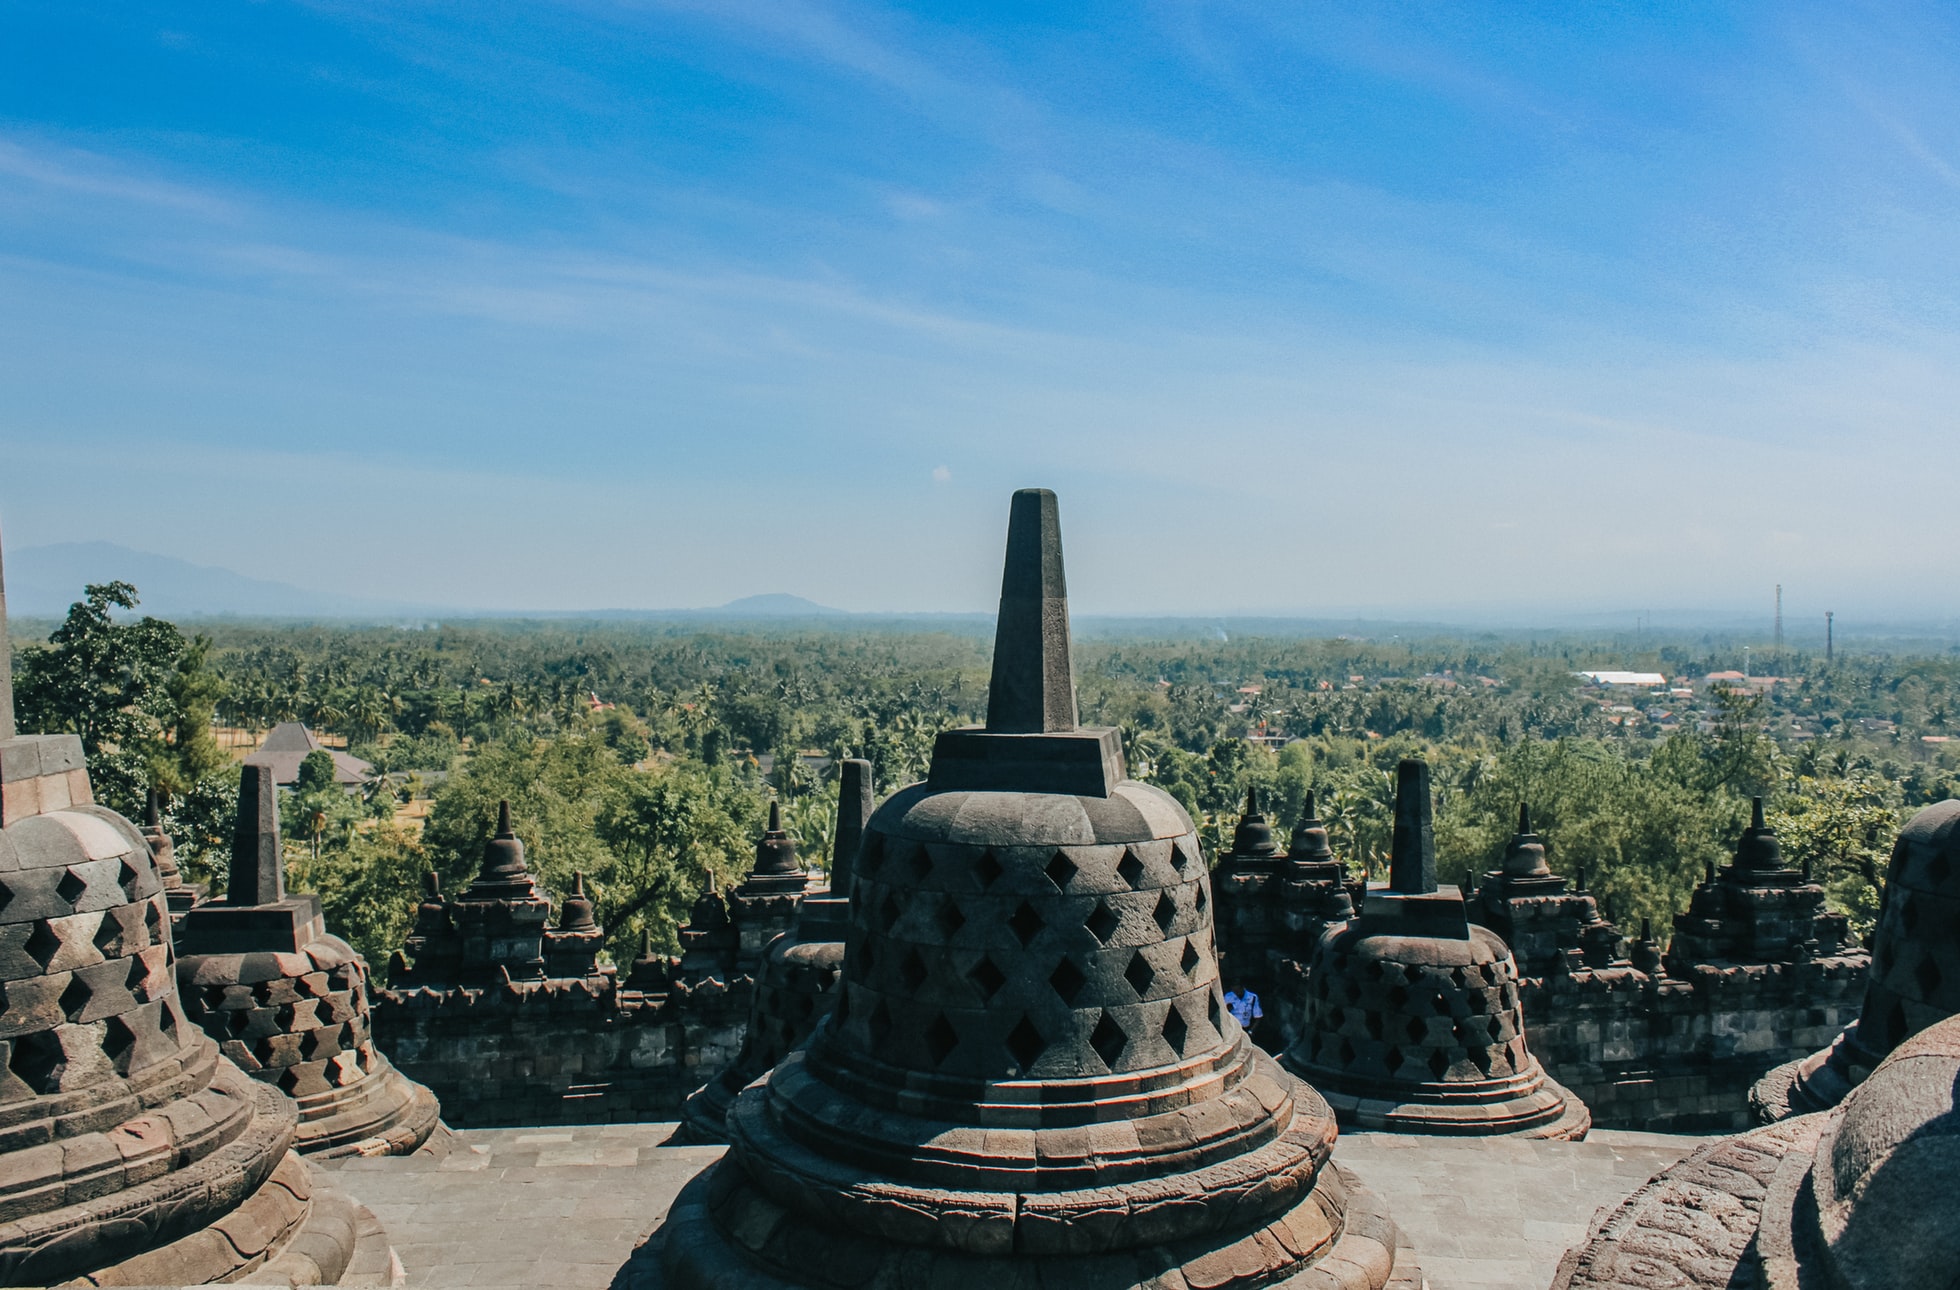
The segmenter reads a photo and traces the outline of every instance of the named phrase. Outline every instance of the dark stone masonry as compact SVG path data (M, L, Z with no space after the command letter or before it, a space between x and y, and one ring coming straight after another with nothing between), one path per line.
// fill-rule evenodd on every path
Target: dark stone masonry
M1783 865L1775 837L1758 818L1739 844L1736 862L1710 873L1677 923L1671 951L1664 955L1647 928L1632 944L1600 913L1595 898L1550 871L1544 844L1523 809L1502 867L1487 874L1462 905L1467 920L1490 931L1515 954L1515 989L1531 1051L1548 1076L1586 1106L1597 1124L1650 1131L1731 1131L1753 1123L1748 1090L1770 1070L1830 1045L1856 1016L1871 956L1845 943L1844 918L1824 908L1822 887ZM1278 1033L1268 1043L1295 1046L1308 1034L1322 997L1312 978L1316 948L1326 928L1340 925L1328 883L1288 882L1222 856L1221 942L1227 963L1245 963L1247 979L1271 981L1263 1006Z
M1450 1135L1516 1134L1567 1139L1583 1138L1591 1122L1585 1105L1549 1078L1527 1045L1517 965L1501 938L1469 923L1461 891L1437 884L1428 766L1406 759L1399 767L1389 883L1368 888L1360 917L1328 928L1317 941L1306 975L1307 996L1301 1034L1283 1055L1285 1066L1320 1089L1345 1127Z
M1388 882L1356 882L1334 851L1311 798L1286 838L1253 795L1214 874L1190 818L1168 794L1128 778L1119 732L1079 727L1056 498L1031 489L1013 497L987 724L941 734L926 779L875 803L868 762L843 761L828 886L814 885L774 806L742 883L697 899L675 959L643 952L623 971L599 960L606 936L578 874L557 904L538 884L504 805L474 881L451 897L431 878L385 990L323 922L317 898L287 892L271 771L245 765L226 894L216 900L184 881L153 801L145 829L97 805L77 738L15 734L0 582L0 1285L552 1286L568 1290L932 1290L960 1286L1097 1290L1660 1290L1875 1290L1954 1283L1960 1155L1960 801L1926 808L1899 835L1872 956L1852 947L1810 875L1787 866L1759 804L1730 864L1709 872L1667 937L1623 935L1578 881L1554 875L1526 809L1501 863L1466 891L1438 883L1426 765L1402 763ZM1223 1005L1227 983L1262 994L1268 1019L1257 1044ZM1633 1130L1746 1129L1751 1113L1771 1123L1711 1141Z
M338 1191L320 1186L307 1162L292 1152L299 1118L296 1105L273 1086L247 1077L187 1016L177 989L169 903L149 845L133 823L95 804L80 741L73 735L18 736L15 729L0 583L0 1004L0 1282L10 1285L178 1285L257 1279L283 1284L390 1284L392 1255L374 1216Z
M1058 518L1053 494L1029 489L1014 496L988 725L941 735L927 782L899 791L874 814L857 859L844 980L836 1006L806 1043L738 1097L727 1115L729 1154L682 1190L632 1284L654 1284L656 1249L669 1287L1030 1285L1375 1287L1421 1283L1381 1203L1330 1158L1338 1132L1326 1103L1251 1043L1223 1007L1212 935L1209 879L1191 821L1168 794L1126 778L1117 731L1077 729Z

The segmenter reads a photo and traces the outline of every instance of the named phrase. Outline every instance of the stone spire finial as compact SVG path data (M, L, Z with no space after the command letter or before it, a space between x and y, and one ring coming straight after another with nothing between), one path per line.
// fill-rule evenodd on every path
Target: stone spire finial
M1550 872L1542 839L1532 830L1528 807L1520 802L1517 832L1507 845L1503 863L1503 870L1507 877L1548 877Z
M241 779L225 903L232 906L272 905L285 899L284 873L280 845L277 794L272 767L247 764L241 767Z
M0 741L14 738L17 734L13 696L11 647L7 629L4 565L4 552L0 550Z
M1766 824L1763 797L1757 796L1752 799L1752 823L1743 833L1737 847L1735 865L1740 870L1784 870L1784 865L1777 836Z
M767 828L763 836L756 845L755 862L752 873L757 876L784 876L801 874L803 870L797 855L796 842L782 829L780 802L772 798Z
M874 811L875 801L872 765L867 759L849 758L840 761L839 802L833 842L829 890L836 896L848 895L865 827Z
M473 896L497 895L502 888L523 887L523 895L529 895L534 885L526 864L524 844L514 835L509 802L500 799L495 833L485 844L484 863L470 891Z
M1427 763L1418 759L1403 759L1398 766L1394 825L1391 846L1389 886L1393 891L1406 894L1434 893L1438 887L1429 774Z
M1050 489L1020 489L1013 495L985 730L992 733L1053 733L1077 730L1077 710L1068 618L1067 597L1057 499Z
M1323 863L1334 859L1325 823L1318 817L1314 792L1310 790L1306 793L1301 817L1291 836L1288 854L1291 859L1308 862Z
M1279 846L1269 820L1260 810L1259 796L1257 786L1248 786L1244 813L1238 822L1234 832L1233 853L1242 856L1270 857L1279 854Z
M557 930L561 932L588 932L596 930L595 906L587 894L582 871L574 871L572 889L562 903Z

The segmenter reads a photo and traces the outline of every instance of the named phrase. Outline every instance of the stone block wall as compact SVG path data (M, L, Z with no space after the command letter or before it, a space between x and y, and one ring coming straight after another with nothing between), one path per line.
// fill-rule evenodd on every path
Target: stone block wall
M437 1093L445 1121L456 1127L676 1119L688 1094L732 1064L740 1050L750 1004L751 983L745 978L726 988L718 980L654 995L619 989L609 977L480 988L379 990L372 1005L374 1040L400 1070Z
M1769 1069L1827 1046L1842 1028L1857 1019L1863 1000L1870 955L1854 951L1790 964L1688 965L1683 979L1623 965L1527 977L1520 982L1528 1047L1552 1077L1586 1102L1598 1127L1666 1132L1731 1132L1751 1126L1747 1090ZM1303 1029L1308 976L1304 963L1288 958L1267 1011L1290 1045Z
M1626 965L1527 979L1522 992L1529 1046L1551 1075L1587 1103L1600 1127L1680 1132L1730 1132L1750 1127L1747 1091L1760 1076L1781 1063L1825 1047L1861 1010L1869 958L1862 951L1787 964L1691 965L1685 977L1655 976Z

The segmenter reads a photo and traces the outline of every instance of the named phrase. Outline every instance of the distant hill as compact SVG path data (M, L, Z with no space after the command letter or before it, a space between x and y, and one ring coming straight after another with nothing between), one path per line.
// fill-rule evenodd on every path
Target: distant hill
M312 591L286 583L251 578L220 567L206 566L104 542L59 543L6 551L5 562L6 590L9 613L24 617L61 617L82 596L84 585L122 580L138 588L141 611L163 617L324 617L395 613L409 607L384 600L362 600Z
M783 617L846 616L849 612L816 603L805 598L785 593L770 593L739 598L715 609L701 612L732 617Z

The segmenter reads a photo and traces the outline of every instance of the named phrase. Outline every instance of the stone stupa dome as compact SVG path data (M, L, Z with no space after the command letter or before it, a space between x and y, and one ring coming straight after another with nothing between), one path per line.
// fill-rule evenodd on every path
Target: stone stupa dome
M1882 905L1873 936L1870 974L1860 1018L1824 1050L1772 1070L1751 1091L1751 1106L1758 1119L1766 1122L1836 1106L1893 1049L1922 1030L1960 1012L1960 912L1960 800L1947 799L1919 810L1899 833L1889 863Z
M661 1233L667 1287L1046 1285L1237 1287L1335 1285L1361 1290L1416 1283L1412 1259L1376 1198L1330 1159L1338 1130L1326 1102L1251 1043L1222 1003L1207 870L1191 819L1169 794L1127 778L1119 731L1078 727L1054 494L1027 489L1014 496L987 724L940 734L927 781L897 792L873 814L858 852L839 1001L811 1038L740 1095L726 1117L730 1152L681 1192Z

